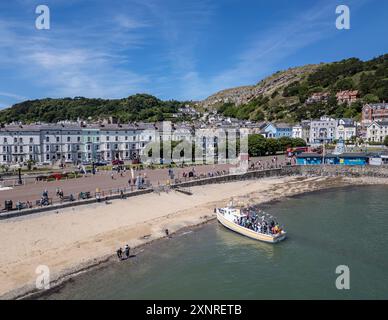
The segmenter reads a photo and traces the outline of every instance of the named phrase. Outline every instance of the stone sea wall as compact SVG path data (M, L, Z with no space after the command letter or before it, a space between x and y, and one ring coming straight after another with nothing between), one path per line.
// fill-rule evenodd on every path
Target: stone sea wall
M369 177L384 178L388 178L388 166L369 166L371 165L363 166L355 166L333 165L312 165L310 166L299 166L298 170L300 174L304 176L308 175L331 176L356 177Z
M388 166L354 166L332 165L313 165L309 166L291 166L280 168L247 172L238 174L232 174L221 176L192 180L171 185L171 189L187 188L196 186L246 180L266 178L280 176L332 176L355 177L365 177L388 178ZM26 209L18 211L11 211L0 215L0 220L48 211L54 211L70 207L89 204L96 203L97 199L90 199L77 201L30 209ZM154 188L124 193L124 198L136 196L154 192ZM107 197L103 200L112 200L121 198L121 195L112 195Z

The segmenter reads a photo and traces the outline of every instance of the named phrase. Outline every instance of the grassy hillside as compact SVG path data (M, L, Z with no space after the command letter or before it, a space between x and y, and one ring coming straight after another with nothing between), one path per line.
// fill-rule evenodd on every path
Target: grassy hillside
M339 62L317 65L311 65L279 72L265 79L255 86L231 89L222 91L203 101L203 106L209 109L216 108L225 115L242 119L295 122L304 119L314 118L324 115L330 115L338 117L348 117L359 118L363 103L388 101L388 54L365 62L355 58L347 59ZM342 90L359 90L361 100L349 106L337 104L335 94ZM311 94L318 92L329 92L328 102L324 103L305 104L306 100Z
M278 72L254 85L224 90L213 95L198 104L198 108L203 111L215 108L224 115L241 119L296 122L302 119L316 118L322 115L330 115L338 117L359 117L363 103L388 101L388 54L365 62L355 58L332 63L313 65L307 65ZM176 118L172 117L185 102L173 101L162 101L153 96L145 94L138 94L121 99L94 99L79 97L74 98L29 100L0 111L0 123L8 123L14 121L20 121L27 123L39 121L48 122L55 122L62 120L90 119L95 120L113 116L122 122L135 121L145 121L182 120L182 118ZM342 90L359 90L361 99L350 106L337 104L335 94ZM314 92L328 92L329 96L327 103L306 104L306 99Z
M184 103L176 101L162 101L153 96L145 94L138 94L121 99L92 99L80 97L73 98L53 99L48 98L36 100L29 100L14 105L10 108L0 111L0 123L8 123L14 121L21 121L25 123L29 123L38 121L47 122L56 122L60 120L92 119L96 120L110 117L111 116L115 117L122 122L135 121L160 121L170 119Z

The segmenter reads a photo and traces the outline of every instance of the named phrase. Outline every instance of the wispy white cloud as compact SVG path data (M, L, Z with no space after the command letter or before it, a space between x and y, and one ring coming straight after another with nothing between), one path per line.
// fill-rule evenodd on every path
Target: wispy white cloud
M149 80L148 76L134 71L128 66L129 56L122 51L135 50L142 46L143 36L134 30L148 26L141 18L127 16L123 14L117 15L115 20L107 13L106 21L99 23L92 22L85 24L70 21L65 25L58 22L52 23L52 30L38 31L29 25L27 26L20 20L8 18L0 21L0 36L2 40L0 44L0 68L6 69L11 67L14 77L18 73L20 80L29 83L40 91L44 91L46 96L84 96L108 98L122 97L144 90L148 84ZM28 95L24 93L25 86L19 86L18 93L12 96L7 94L8 100L16 102Z
M163 52L160 56L160 60L167 63L170 75L167 80L164 75L158 75L157 81L170 88L175 88L176 93L175 98L180 99L194 99L204 95L206 91L202 85L203 81L198 70L198 57L196 53L198 45L202 42L207 31L207 27L212 23L212 19L216 13L218 5L213 1L205 0L201 0L186 2L180 2L178 6L172 8L167 5L165 1L149 0L143 3L154 18L154 24L156 24L161 37L165 43L165 48Z
M122 14L115 16L115 21L117 22L119 26L128 29L136 29L148 27L151 25L149 22L139 20L132 17L127 16Z
M240 42L233 45L238 49L227 55L229 65L220 64L210 72L204 69L213 63L204 54L202 49L208 45L214 48L214 43L207 43L209 28L215 21L223 3L209 0L182 1L174 0L129 0L124 2L117 0L114 5L99 7L97 13L93 10L87 18L81 20L75 11L64 19L52 20L52 29L48 31L37 31L30 20L27 24L23 17L4 16L0 20L0 72L19 81L18 90L4 85L2 90L13 94L0 96L2 101L18 101L25 97L54 96L120 97L139 92L147 92L167 98L188 99L201 99L221 89L257 82L293 54L331 35L334 29L336 0L320 0L296 16L291 16L283 21L274 21L272 27L247 30ZM79 2L62 0L51 3L69 10ZM360 7L372 0L352 0L352 13ZM30 8L33 1L18 0L21 5ZM85 1L95 9L95 1ZM58 11L52 10L53 19ZM228 41L226 34L221 41ZM97 2L96 7L103 2Z
M313 44L331 36L338 31L334 26L336 16L334 15L335 9L338 4L337 1L330 0L317 2L296 16L291 17L286 21L280 21L274 27L267 29L258 31L257 34L250 39L249 43L235 59L235 63L232 67L217 74L211 78L206 86L209 89L208 94L213 93L219 90L236 86L253 84L270 73L274 72L274 66L296 52ZM358 0L352 3L352 13L371 0Z
M4 97L8 97L9 98L21 100L26 99L26 97L16 94L13 93L0 91L0 96Z
M238 44L241 48L239 53L235 56L231 65L217 72L212 76L204 77L196 67L195 46L195 38L193 43L178 42L173 41L179 38L179 32L173 32L168 36L172 43L170 55L181 81L180 92L181 97L195 99L202 99L220 90L232 87L257 83L261 79L273 72L275 66L297 52L313 44L330 37L339 31L335 29L335 9L338 4L335 0L314 2L302 12L283 21L275 21L273 26L258 30L250 30L251 35L246 42ZM372 0L356 0L351 2L352 14ZM173 29L178 29L174 20L166 25ZM209 10L209 18L212 12ZM167 15L166 19L171 19Z
M279 22L276 26L264 30L260 30L249 40L249 44L244 46L242 51L235 59L235 63L229 68L217 74L209 80L208 87L213 92L227 88L241 85L252 84L256 82L273 70L274 65L301 49L328 36L329 32L329 22L325 19L332 10L332 6L320 4L308 9L296 17L292 17L287 21Z

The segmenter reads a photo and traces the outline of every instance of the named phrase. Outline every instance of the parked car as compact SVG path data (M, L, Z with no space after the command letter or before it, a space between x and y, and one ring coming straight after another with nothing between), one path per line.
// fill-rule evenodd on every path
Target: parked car
M93 164L96 166L104 166L108 165L108 162L106 161L98 161Z
M112 165L123 165L124 163L124 161L122 160L116 159L112 161Z

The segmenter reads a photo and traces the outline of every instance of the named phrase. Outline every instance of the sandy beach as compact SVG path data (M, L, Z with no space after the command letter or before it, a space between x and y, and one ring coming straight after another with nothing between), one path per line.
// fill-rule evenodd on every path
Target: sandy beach
M57 283L69 275L107 261L117 261L115 254L116 249L127 244L132 248L145 244L165 236L164 231L167 227L171 234L185 227L197 225L214 219L213 207L225 204L232 198L244 204L257 204L316 190L358 184L366 184L387 183L386 179L310 177L282 177L200 186L191 188L193 195L187 195L174 191L158 194L148 194L123 200L115 200L108 204L103 203L65 209L58 212L53 211L20 218L0 221L0 298L14 298L35 290L36 268L40 265L47 265L50 270L50 280Z

